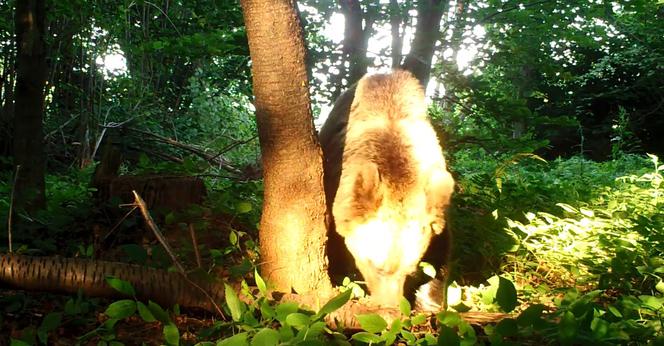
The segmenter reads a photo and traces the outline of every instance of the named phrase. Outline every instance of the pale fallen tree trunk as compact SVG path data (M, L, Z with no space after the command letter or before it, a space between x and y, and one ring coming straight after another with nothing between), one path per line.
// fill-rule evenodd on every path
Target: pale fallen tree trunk
M35 291L41 291L59 293L76 294L80 288L86 296L101 297L122 297L122 295L106 283L106 276L113 276L130 282L137 293L137 298L143 300L150 299L164 306L171 306L177 303L182 306L198 308L216 312L213 303L201 290L196 288L192 283L203 289L216 301L223 301L224 293L224 288L223 284L188 278L177 272L172 272L136 265L117 262L75 258L51 257L36 257L7 254L0 256L0 286Z
M215 314L219 313L215 306L224 301L224 286L222 282L214 282L193 278L186 278L179 273L125 263L75 258L51 257L40 257L6 254L0 256L0 287L37 291L70 294L76 294L80 289L86 296L97 297L125 297L108 285L105 278L110 275L130 282L137 293L136 298L143 301L152 300L163 306L171 306L175 304L189 308L199 308ZM374 307L361 301L351 300L343 307L326 317L326 321L331 327L340 326L350 329L359 329L360 325L356 318L358 314L376 313L390 321L401 317L398 309ZM316 311L331 298L314 295L282 294L275 292L271 296L278 302L292 301L299 304L305 309ZM474 324L494 323L512 315L495 313L470 312L459 314L467 321ZM240 299L250 304L253 298L240 295ZM200 290L204 289L208 296Z

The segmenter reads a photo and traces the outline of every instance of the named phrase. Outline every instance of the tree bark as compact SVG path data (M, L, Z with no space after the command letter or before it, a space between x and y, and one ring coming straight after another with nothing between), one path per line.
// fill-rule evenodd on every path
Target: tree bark
M3 65L2 98L0 102L0 156L11 156L13 152L13 130L14 108L14 88L16 72L14 67L15 57L13 50L12 52L6 54L2 61Z
M343 47L342 48L342 57L339 67L339 74L334 82L335 87L332 93L332 100L336 100L344 90L343 80L347 80L346 87L352 85L365 75L367 71L368 61L367 56L368 40L371 35L375 15L369 8L367 4L367 10L363 11L359 0L339 0L340 9L345 19Z
M392 60L392 67L395 68L399 67L401 65L403 44L403 37L401 31L401 27L403 22L404 22L400 7L397 0L390 0L389 5L390 20L391 32L392 43L391 44L392 50L391 54Z
M16 193L16 206L29 211L35 210L45 206L44 184L45 162L43 139L44 87L46 78L46 56L44 40L45 28L45 0L25 0L16 2L16 19L15 24L17 48L16 64L17 68L17 77L15 89L14 146L14 164L21 166L15 189Z
M446 11L448 4L441 0L421 0L418 5L418 14L416 28L416 32L411 45L411 49L404 62L402 67L415 75L422 85L426 88L430 76L432 59L436 43L440 35L440 25L442 14Z
M299 293L329 290L331 285L327 272L327 259L325 255L326 234L329 221L327 213L323 184L322 153L315 133L310 106L308 82L305 65L305 49L299 19L294 7L294 0L241 0L246 25L251 58L256 111L264 172L264 202L259 235L262 259L262 274L278 290L286 292L293 290Z

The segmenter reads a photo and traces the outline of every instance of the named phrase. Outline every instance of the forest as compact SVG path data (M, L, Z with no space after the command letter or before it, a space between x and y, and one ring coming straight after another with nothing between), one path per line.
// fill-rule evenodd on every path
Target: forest
M664 0L187 0L0 0L0 345L477 345L664 345L664 162ZM326 190L329 157L321 128L337 100L353 93L358 100L365 76L394 70L404 70L427 96L420 104L443 152L442 170L455 184L440 202L444 230L437 229L424 253L391 304L375 304L370 272L357 260L354 270L335 248L334 238L348 237ZM438 162L435 149L416 155L403 150L392 155ZM401 245L385 255L401 263ZM358 108L352 103L349 124ZM399 228L396 219L384 229ZM365 218L360 207L350 212Z

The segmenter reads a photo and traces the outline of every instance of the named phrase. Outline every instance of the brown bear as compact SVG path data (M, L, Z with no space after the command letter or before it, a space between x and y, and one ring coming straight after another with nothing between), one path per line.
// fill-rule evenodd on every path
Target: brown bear
M349 251L366 283L372 300L380 305L397 306L403 294L406 277L417 270L417 266L434 235L441 233L445 227L445 211L453 191L454 180L447 169L438 139L427 117L424 93L420 83L408 71L396 70L388 74L366 75L339 98L319 134L324 156L325 191L334 222L329 238L328 253L330 260L330 275L346 274L350 259L344 252Z

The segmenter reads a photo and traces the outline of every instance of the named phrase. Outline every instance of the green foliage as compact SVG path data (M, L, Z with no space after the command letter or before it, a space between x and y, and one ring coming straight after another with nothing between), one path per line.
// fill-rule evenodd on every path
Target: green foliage
M162 332L165 344L170 346L180 344L180 333L177 327L171 319L169 312L165 310L153 301L149 301L147 305L137 300L135 296L135 290L129 282L113 277L107 277L106 280L111 287L123 294L133 296L133 299L126 299L118 300L109 304L104 313L109 318L95 329L79 337L79 341L84 341L96 336L100 340L98 344L111 345L122 345L122 343L116 340L117 336L115 330L117 323L122 320L136 315L142 320L147 323L152 323L159 322L162 327Z
M95 210L92 195L93 189L88 186L93 167L83 170L69 170L67 174L46 176L46 194L48 202L46 209L38 211L30 215L21 210L14 210L14 219L26 219L32 221L20 223L18 227L14 229L14 248L23 252L42 253L79 254L89 257L93 250L90 244L75 243L68 241L77 233L89 232L89 217ZM0 219L2 230L6 230L12 179L7 172L0 172ZM7 242L3 240L8 235L4 231L0 235L0 249L5 249Z

